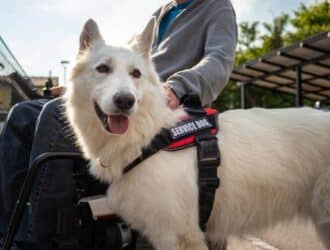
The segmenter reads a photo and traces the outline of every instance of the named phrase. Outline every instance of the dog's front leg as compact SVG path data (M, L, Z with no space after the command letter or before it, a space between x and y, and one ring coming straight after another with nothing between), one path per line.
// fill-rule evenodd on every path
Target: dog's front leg
M165 250L169 249L178 250L182 249L180 246L179 242L175 234L171 233L165 233L155 239L154 237L150 237L150 239L153 243L154 246L156 250Z
M165 232L158 237L154 242L154 245L157 250L169 250L167 249L176 250L207 250L208 248L205 242L205 239L203 233L198 229L194 230L192 230L185 233L184 234L166 233Z

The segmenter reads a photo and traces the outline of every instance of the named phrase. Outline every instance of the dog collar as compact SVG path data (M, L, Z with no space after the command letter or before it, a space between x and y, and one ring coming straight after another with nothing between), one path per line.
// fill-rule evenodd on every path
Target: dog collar
M103 168L110 168L110 165L106 165L102 163L101 159L99 157L99 165Z

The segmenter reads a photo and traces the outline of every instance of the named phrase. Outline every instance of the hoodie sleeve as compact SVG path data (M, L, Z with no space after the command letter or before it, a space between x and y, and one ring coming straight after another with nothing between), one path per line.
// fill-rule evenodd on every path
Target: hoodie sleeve
M237 27L235 14L232 8L227 7L213 13L207 25L206 36L204 50L204 55L200 61L191 68L180 71L174 74L167 79L167 82L180 100L188 93L195 93L199 95L203 105L209 104L217 98L226 85L229 79L232 70L237 40Z

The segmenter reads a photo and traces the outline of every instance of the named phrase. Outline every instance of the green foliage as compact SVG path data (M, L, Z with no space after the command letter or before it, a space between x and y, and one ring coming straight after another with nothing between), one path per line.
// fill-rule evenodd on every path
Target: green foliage
M247 49L252 47L253 49L253 43L255 43L259 33L257 29L259 22L256 21L252 23L251 24L247 22L242 22L239 24L240 34L238 43L239 45L239 50L242 50Z
M267 32L267 34L266 34L261 37L262 41L262 46L261 51L263 54L275 49L278 49L284 46L284 34L286 30L286 28L289 22L289 15L285 14L282 14L284 15L279 16L274 19L273 23L264 23L263 25Z
M275 18L272 23L263 23L262 26L265 31L264 35L259 33L261 23L256 21L251 23L247 22L243 22L239 24L240 32L238 42L235 65L241 65L246 62L264 55L272 50L280 48L302 40L317 33L330 30L330 5L329 0L323 0L318 3L307 6L303 4L293 13L293 17L287 14L283 14ZM256 86L248 85L247 98L247 103L249 107L258 106L272 108L294 106L294 96L287 94L260 88ZM222 111L240 107L240 89L235 82L230 82L213 106ZM304 100L304 105L313 105L313 101Z
M294 32L287 32L287 39L286 37L288 43L292 43L297 42L305 38L322 31L330 31L330 2L326 0L321 3L309 6L302 4L298 10L294 12L294 17L290 21L290 22L294 28Z
M245 62L253 59L257 57L261 54L261 49L257 46L258 38L259 40L259 35L258 28L259 22L247 23L249 22L243 22L239 24L240 33L239 34L238 45L238 49L236 55L236 65L239 65Z
M231 80L223 91L219 98L211 105L219 111L222 112L226 110L231 109L239 108L240 106L240 89L238 85L234 82L232 81Z
M293 96L291 95L280 92L264 89L260 87L254 85L250 85L248 88L247 95L247 106L250 107L257 107L272 108L291 107L295 105L295 100Z

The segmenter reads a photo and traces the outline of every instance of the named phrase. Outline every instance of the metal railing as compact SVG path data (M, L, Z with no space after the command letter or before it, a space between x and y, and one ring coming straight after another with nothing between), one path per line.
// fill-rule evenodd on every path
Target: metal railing
M0 35L0 75L8 75L14 72L17 72L24 77L28 76L27 75L26 73L9 48Z

